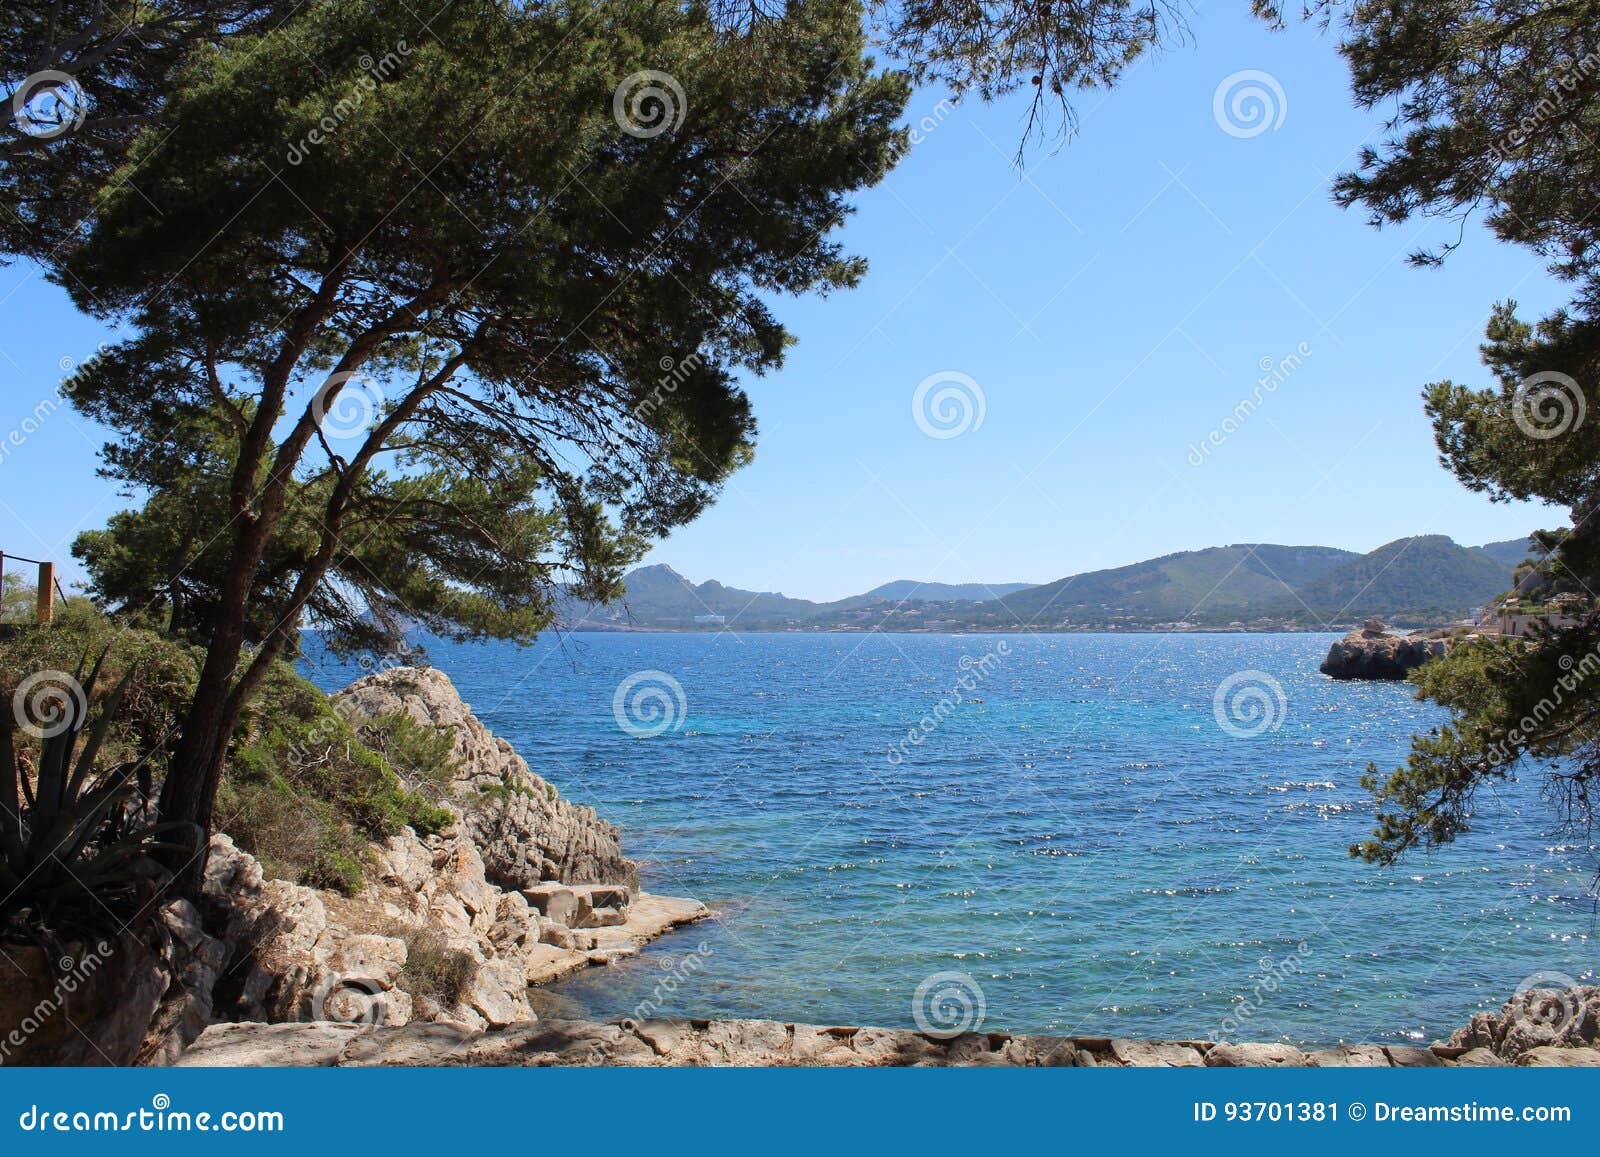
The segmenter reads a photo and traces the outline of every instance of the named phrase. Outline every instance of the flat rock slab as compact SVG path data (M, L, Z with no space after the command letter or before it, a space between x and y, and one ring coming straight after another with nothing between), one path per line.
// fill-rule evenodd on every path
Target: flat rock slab
M1307 1067L1311 1063L1307 1055L1291 1046L1281 1044L1259 1043L1234 1044L1222 1043L1216 1045L1206 1053L1204 1063L1209 1067Z
M1317 1067L1390 1067L1392 1063L1389 1055L1383 1047L1374 1045L1342 1045L1308 1054L1310 1065Z
M1600 1067L1600 1048L1566 1048L1551 1046L1539 1046L1521 1054L1515 1062L1520 1066L1543 1067Z
M213 1025L204 1030L195 1043L174 1062L174 1067L327 1067L336 1065L345 1046L363 1030L361 1025L327 1022L266 1024L245 1022Z
M1190 1045L1164 1042L1138 1041L1115 1039L1110 1042L1109 1051L1121 1065L1137 1067L1202 1067L1204 1062L1200 1050Z

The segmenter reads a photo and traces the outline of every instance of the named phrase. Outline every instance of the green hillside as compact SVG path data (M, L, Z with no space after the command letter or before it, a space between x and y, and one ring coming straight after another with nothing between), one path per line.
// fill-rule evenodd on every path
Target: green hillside
M1511 564L1499 561L1485 553L1459 546L1446 536L1434 535L1395 540L1328 573L1297 590L1299 602L1319 618L1343 622L1373 616L1409 621L1439 621L1462 616L1468 609L1484 604L1510 586Z
M1242 544L1175 554L1129 566L1076 575L1008 596L1002 603L1019 621L1044 628L1123 620L1145 623L1181 620L1215 622L1250 618L1282 606L1299 586L1358 556L1350 552L1328 547L1296 547L1261 544Z

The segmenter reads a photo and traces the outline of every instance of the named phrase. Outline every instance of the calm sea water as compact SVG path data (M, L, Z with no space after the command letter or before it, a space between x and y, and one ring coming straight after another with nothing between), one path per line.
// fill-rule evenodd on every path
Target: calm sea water
M607 1019L650 1013L895 1026L981 1022L993 1030L1176 1038L1279 1039L1304 1044L1435 1039L1541 972L1588 978L1599 964L1592 879L1597 850L1555 836L1534 782L1483 792L1477 829L1448 850L1383 871L1348 859L1345 848L1370 830L1372 806L1357 780L1370 760L1387 770L1404 758L1409 734L1443 718L1400 685L1334 683L1316 671L1333 635L755 635L580 634L533 646L428 644L429 659L449 674L477 714L565 793L617 823L650 891L703 898L720 916L659 941L635 961L587 972L551 991L552 1010ZM361 672L313 660L307 673L330 689Z

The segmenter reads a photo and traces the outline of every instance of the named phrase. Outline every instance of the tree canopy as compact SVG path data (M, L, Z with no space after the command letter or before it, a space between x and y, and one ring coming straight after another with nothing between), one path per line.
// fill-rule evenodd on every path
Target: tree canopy
M207 659L162 802L163 814L205 821L233 719L309 610L351 629L362 606L365 625L392 636L404 615L452 632L526 638L546 624L557 583L603 598L644 540L696 516L751 451L755 425L739 378L778 367L790 338L769 307L771 295L849 288L865 268L829 237L849 211L847 195L880 179L903 151L906 83L866 59L861 9L849 0L803 0L741 34L722 28L704 11L630 0L525 7L466 0L425 21L400 1L320 4L269 31L196 47L162 106L160 131L141 133L105 184L89 230L65 247L54 274L83 310L124 324L131 334L85 366L68 385L75 403L122 435L106 457L110 473L158 497L79 546L109 596L186 601L179 617L206 638Z

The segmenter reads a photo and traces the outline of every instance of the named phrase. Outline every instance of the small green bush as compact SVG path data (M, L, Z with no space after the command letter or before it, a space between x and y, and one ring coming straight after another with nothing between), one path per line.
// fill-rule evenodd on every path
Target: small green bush
M476 977L478 964L470 954L450 947L439 933L430 929L408 929L403 934L407 949L407 958L399 978L400 986L413 995L429 997L446 1010L461 1002Z

